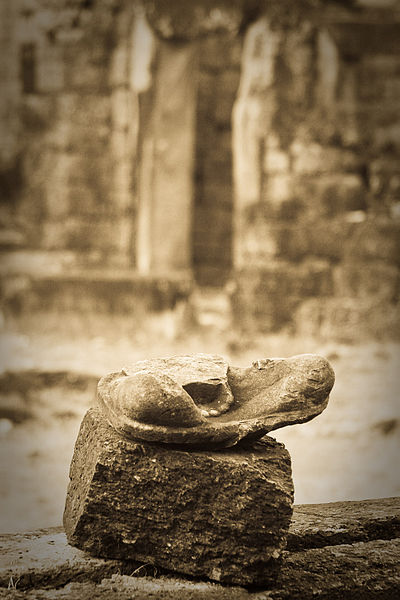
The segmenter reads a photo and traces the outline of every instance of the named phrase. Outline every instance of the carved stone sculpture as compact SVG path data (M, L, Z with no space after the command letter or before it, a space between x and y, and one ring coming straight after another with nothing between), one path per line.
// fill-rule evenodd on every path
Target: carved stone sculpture
M98 386L98 400L109 423L120 433L136 440L210 447L230 447L243 438L258 440L268 432L284 426L308 421L321 413L327 405L329 394L334 382L334 373L327 360L319 356L310 354L299 355L286 359L264 359L256 361L250 368L231 368L224 359L215 355L198 354L171 358L141 361L101 379Z
M197 354L186 356L142 361L102 378L98 386L98 406L90 409L83 419L72 459L64 517L64 525L69 543L98 556L127 559L152 564L169 570L230 584L247 585L270 585L277 577L292 514L293 492L290 456L284 446L264 434L280 427L310 420L325 408L335 375L326 359L314 355L301 355L286 359L262 359L245 369L232 367L220 356Z
M283 445L270 438L243 447L239 444L227 449L190 451L163 445L138 442L122 437L105 421L99 408L89 409L83 420L76 444L70 471L70 479L64 515L64 526L69 543L96 556L131 560L194 576L240 585L265 584L273 581L277 574L292 514L293 492L290 455Z

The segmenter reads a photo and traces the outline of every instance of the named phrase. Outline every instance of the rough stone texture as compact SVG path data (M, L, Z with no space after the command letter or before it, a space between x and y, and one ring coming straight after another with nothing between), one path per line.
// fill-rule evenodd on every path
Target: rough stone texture
M294 507L293 517L288 537L287 547L289 551L297 551L303 549L371 541L380 539L382 540L400 537L400 498L387 498L354 502L339 502L320 504L298 505Z
M206 582L189 581L156 573L150 564L137 569L132 576L120 575L116 572L132 574L121 561L118 567L116 561L95 559L89 555L69 546L61 527L23 535L5 535L0 538L2 553L0 564L0 597L15 600L52 600L56 598L74 600L98 598L106 600L122 600L148 598L171 600L178 596L184 600L200 600L211 599L229 600L302 599L351 600L358 598L380 600L398 597L400 589L398 569L400 562L399 533L399 498L295 506L288 541L290 551L285 553L285 560L276 586L254 592L250 592L238 587L233 588ZM296 542L296 552L291 546L291 540ZM358 538L362 529L363 541ZM322 539L324 547L318 548Z
M129 377L143 372L166 376L176 381L197 404L203 407L202 411L204 416L217 416L229 410L234 402L234 398L229 385L228 377L229 365L225 359L217 355L196 354L191 355L140 361L131 366L123 368L125 375Z
M344 598L387 599L395 599L400 590L399 562L400 558L400 539L395 540L348 544L307 550L287 556L277 585L278 589L271 591L269 598L280 598L294 599L323 598L327 600L339 600Z
M65 534L60 527L23 534L5 535L0 536L0 546L2 557L0 573L0 585L6 588L11 581L20 589L50 585L60 587L72 580L88 580L100 582L103 578L108 577L117 572L127 574L131 574L140 564L133 561L105 560L98 558L92 557L82 551L67 544Z
M226 583L245 584L265 584L275 577L291 518L293 493L289 455L282 445L269 438L244 449L221 450L217 453L196 451L190 452L124 440L107 424L98 409L91 409L85 416L77 441L71 467L64 519L64 526L70 543L97 556L138 560L190 575L200 576Z
M204 600L210 598L221 600L250 600L254 596L242 588L223 587L212 583L188 581L161 577L156 579L149 577L133 576L114 574L113 576L103 579L99 585L92 582L79 583L73 582L58 590L37 589L30 591L7 590L0 588L0 598L6 598L10 600L54 600L58 599L63 600L105 600L175 600L179 597L185 600Z
M223 587L208 583L197 583L168 578L133 577L117 575L105 579L98 585L91 583L72 583L56 591L42 589L25 592L0 589L0 596L17 600L26 598L34 600L51 600L55 598L75 600L89 600L94 597L104 600L126 600L146 598L168 600L172 600L178 596L184 600L203 600L207 599L234 600L353 600L357 598L368 600L397 600L400 590L399 564L400 558L400 539L388 540L313 549L287 555L276 586L255 592L249 592L242 588Z
M54 599L89 600L94 597L106 600L126 600L134 598L149 598L171 600L179 596L184 600L227 599L240 600L323 600L352 600L356 598L368 600L397 600L400 589L400 578L398 572L400 556L400 540L396 540L360 543L313 549L288 555L282 569L276 586L252 593L240 588L223 587L208 583L191 582L162 577L158 579L114 575L103 580L99 586L92 583L73 583L59 590L37 590L25 592L11 590L0 590L0 596L15 599Z
M190 445L208 448L216 446L228 447L245 438L257 440L268 432L287 425L307 422L322 412L327 405L331 389L334 383L334 373L328 361L320 356L303 354L286 359L263 359L256 361L247 369L229 367L224 359L216 355L197 354L184 356L141 361L116 373L112 373L100 379L97 396L100 406L109 423L120 433L137 440Z

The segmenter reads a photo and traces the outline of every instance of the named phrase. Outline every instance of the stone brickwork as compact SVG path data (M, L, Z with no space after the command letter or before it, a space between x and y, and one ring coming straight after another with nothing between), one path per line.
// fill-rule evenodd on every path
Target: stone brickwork
M7 90L12 88L14 108L12 124L3 119L2 126L5 130L8 150L15 147L14 158L23 162L19 175L22 192L15 207L18 215L17 224L25 234L25 242L28 247L50 250L73 250L87 263L130 265L134 205L132 191L137 113L134 94L129 84L128 72L131 35L132 8L129 3L109 0L94 3L90 2L67 1L57 4L40 1L19 0L3 11L13 12L12 18L8 15L9 37L13 40L8 52L3 53L2 62L8 67ZM2 147L2 165L8 156Z
M400 125L398 110L400 91L400 10L398 0L358 0L348 5L330 0L302 0L293 5L286 2L205 1L167 3L143 0L64 0L56 4L45 0L21 0L1 3L0 64L3 82L0 104L0 182L3 198L0 214L0 246L68 256L68 268L130 269L150 277L176 272L193 275L200 285L220 287L231 279L233 313L236 325L250 331L292 330L329 335L399 336L398 302L399 284L400 175L399 171Z
M267 12L250 25L245 35L240 86L233 117L236 206L235 237L236 288L233 299L237 319L244 328L269 331L286 326L306 334L337 335L345 339L355 335L399 335L399 264L400 202L399 175L400 141L398 116L394 112L400 94L400 14L392 10L366 9L360 12L340 9L332 4L317 14L302 14L293 25Z

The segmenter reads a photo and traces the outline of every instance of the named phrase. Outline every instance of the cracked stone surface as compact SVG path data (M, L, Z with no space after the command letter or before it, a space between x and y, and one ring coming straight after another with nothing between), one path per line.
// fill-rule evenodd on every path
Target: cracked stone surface
M334 383L334 372L328 361L319 355L304 354L287 358L260 359L247 368L232 367L219 355L196 354L186 356L140 361L115 373L111 373L100 380L98 387L98 401L107 420L117 432L137 440L212 448L232 446L242 439L256 440L273 430L289 425L307 422L322 412L327 406L330 391Z

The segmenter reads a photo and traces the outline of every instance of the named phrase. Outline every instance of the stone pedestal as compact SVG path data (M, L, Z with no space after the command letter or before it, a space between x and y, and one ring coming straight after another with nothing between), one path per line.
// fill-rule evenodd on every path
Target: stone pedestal
M293 492L290 457L283 445L268 437L259 442L216 451L198 450L188 451L176 448L125 439L106 423L101 411L96 408L88 411L82 423L74 451L64 517L64 525L69 543L97 556L141 561L186 574L239 585L260 585L270 583L277 573L281 551L285 548L292 511Z

